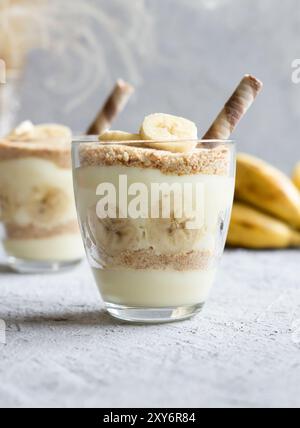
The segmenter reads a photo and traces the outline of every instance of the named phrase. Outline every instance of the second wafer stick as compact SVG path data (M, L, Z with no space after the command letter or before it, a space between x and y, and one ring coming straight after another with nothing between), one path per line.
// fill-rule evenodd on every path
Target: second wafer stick
M241 82L220 113L208 131L202 138L206 140L216 139L225 140L229 139L236 127L253 103L255 99L260 92L263 86L262 82L261 82L253 76L249 75L245 75Z
M87 131L87 135L99 135L110 129L111 125L113 121L119 113L123 110L134 90L133 86L127 83L122 80L118 80L112 92L106 101L103 107L100 111L95 119Z

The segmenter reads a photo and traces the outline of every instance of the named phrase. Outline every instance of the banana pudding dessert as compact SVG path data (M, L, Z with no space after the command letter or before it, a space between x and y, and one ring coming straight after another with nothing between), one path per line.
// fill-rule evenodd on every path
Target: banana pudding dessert
M76 202L86 251L98 286L108 311L115 316L126 320L161 321L188 317L200 310L205 302L215 278L217 264L224 248L234 193L234 145L228 141L199 141L196 124L186 119L166 114L153 114L145 118L139 132L134 134L117 131L109 131L100 136L100 141L93 138L75 140L73 144L74 180Z
M80 260L83 256L83 249L78 226L73 191L71 164L71 143L72 135L70 129L64 126L50 124L34 126L31 122L24 122L12 132L0 140L0 217L4 230L3 247L13 268L27 270L50 269L54 269Z

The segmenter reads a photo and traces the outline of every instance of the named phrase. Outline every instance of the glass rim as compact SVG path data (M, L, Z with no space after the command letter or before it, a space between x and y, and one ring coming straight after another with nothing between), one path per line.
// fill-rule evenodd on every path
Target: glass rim
M50 145L56 143L56 146L64 145L68 145L72 142L72 137L68 138L64 137L57 136L59 137L36 138L25 139L19 138L20 139L13 137L15 138L0 137L0 145L5 144L13 146L22 146L29 145L33 147L38 147L42 146L43 148L45 145L52 146Z
M200 144L223 144L234 145L236 141L231 139L224 140L226 139L178 139L144 140L139 140L111 141L103 141L99 140L99 136L95 135L91 136L80 135L78 136L73 136L72 140L72 144L98 143L100 144L107 145L141 145L144 143L158 144L169 143L182 144L180 143L188 142Z

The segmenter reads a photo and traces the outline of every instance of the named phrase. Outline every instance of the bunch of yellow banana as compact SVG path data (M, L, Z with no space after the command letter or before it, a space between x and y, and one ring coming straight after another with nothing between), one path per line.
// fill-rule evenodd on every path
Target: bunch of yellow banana
M296 168L292 180L277 169L269 164L255 157L245 154L238 154L237 159L237 174L235 200L227 243L231 246L258 249L300 247L300 163Z
M300 191L300 162L296 165L293 175L293 181L294 183L298 188Z

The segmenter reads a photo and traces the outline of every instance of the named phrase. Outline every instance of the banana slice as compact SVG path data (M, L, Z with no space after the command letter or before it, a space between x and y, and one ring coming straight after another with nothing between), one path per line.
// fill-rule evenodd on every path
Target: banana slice
M143 232L133 220L128 219L112 218L100 219L96 213L96 207L94 207L89 210L85 227L87 236L97 248L100 253L103 252L110 256L116 255L128 249L132 250L137 249L143 237Z
M32 139L34 135L35 129L35 127L31 121L24 121L7 136L8 139L14 141L12 140L24 141Z
M140 131L142 139L146 140L145 145L152 148L174 152L187 152L193 150L197 144L198 131L196 125L192 122L183 118L165 114L156 113L148 116L145 118ZM151 143L150 139L158 142L156 143Z
M62 125L52 124L43 124L35 126L30 121L26 121L22 123L10 134L7 137L10 141L33 142L50 139L57 139L67 141L71 141L72 135L71 130L67 127Z
M17 208L16 204L13 197L12 196L13 194L9 192L10 191L4 188L5 187L0 187L0 221L7 222L7 221L11 221Z
M149 219L147 222L146 231L149 244L156 250L161 253L167 254L171 254L190 251L194 249L199 240L203 238L205 232L204 228L193 230L187 228L187 224L194 219L188 218L176 218L173 214L169 219Z
M49 187L38 187L34 189L29 197L29 200L26 207L26 211L32 220L36 223L42 226L51 226L49 225L60 223L62 219L66 213L69 209L72 202L67 194L63 190L59 188Z
M72 134L71 129L63 125L53 124L42 124L40 125L35 126L35 128L37 139L54 139L58 138L65 139L69 141L71 141L72 137Z
M99 140L103 142L126 141L137 141L141 140L141 138L140 134L133 134L121 131L108 131L99 136Z

